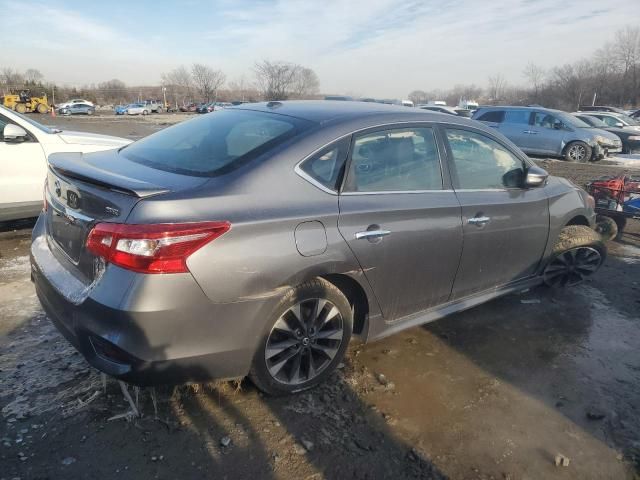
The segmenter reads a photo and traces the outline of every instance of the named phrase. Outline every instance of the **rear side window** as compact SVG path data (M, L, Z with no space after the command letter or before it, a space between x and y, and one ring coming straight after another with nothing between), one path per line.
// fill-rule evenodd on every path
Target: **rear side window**
M490 111L482 114L476 119L481 121L497 123L501 123L504 119L505 115L504 111L499 110Z
M477 133L464 130L446 129L446 136L452 153L458 184L457 188L464 189L494 189L521 187L524 176L524 166L522 161L500 144L487 136Z
M342 140L325 148L304 162L300 167L308 176L328 189L335 191L339 190L340 184L344 174L345 165L350 142L349 137Z
M224 110L173 126L136 142L121 150L121 154L130 160L154 168L175 173L194 176L213 176L229 172L253 158L266 152L312 125L310 122L282 115L256 111Z
M438 190L442 189L442 179L438 152L432 128L407 128L380 131L359 136L354 140L349 169L344 190L350 192L366 192Z
M518 124L528 125L530 121L531 112L526 110L510 110L505 113L505 120L504 118L505 123Z

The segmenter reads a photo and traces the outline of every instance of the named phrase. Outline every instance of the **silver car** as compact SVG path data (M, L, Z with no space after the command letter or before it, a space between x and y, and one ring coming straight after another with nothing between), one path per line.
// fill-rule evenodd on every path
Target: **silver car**
M319 101L248 104L180 123L118 150L92 154L51 154L45 206L34 229L31 250L32 274L38 296L49 317L92 365L109 374L139 384L168 383L249 376L260 389L273 395L305 390L328 377L342 359L352 334L369 342L474 306L504 294L539 284L572 285L599 269L606 251L594 226L593 198L566 180L548 176L502 135L469 119L373 103Z
M538 107L485 107L476 111L472 118L481 121L500 132L527 154L560 157L571 162L585 162L598 160L606 156L612 139L607 132L593 128L589 125L566 112ZM621 142L617 138L617 148L621 146Z

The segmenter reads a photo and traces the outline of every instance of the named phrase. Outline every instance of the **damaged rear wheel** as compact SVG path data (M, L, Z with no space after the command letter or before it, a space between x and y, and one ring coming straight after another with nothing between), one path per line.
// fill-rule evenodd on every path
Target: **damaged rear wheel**
M572 286L582 282L586 278L590 276L600 268L606 255L606 249L600 235L589 227L580 225L573 225L566 227L562 230L554 247L551 259L545 268L543 275L545 284L552 287L559 287Z

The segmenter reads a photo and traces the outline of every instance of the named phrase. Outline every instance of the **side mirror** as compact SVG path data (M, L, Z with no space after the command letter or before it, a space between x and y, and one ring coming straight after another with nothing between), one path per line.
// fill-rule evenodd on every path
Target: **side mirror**
M615 127L619 128L623 128L624 126L625 125L621 122L616 122L615 125Z
M24 141L28 137L28 133L21 127L17 125L13 124L6 124L3 130L3 136L5 142L17 142Z
M563 124L560 122L556 122L553 124L553 128L556 130L561 130L563 128Z
M549 175L547 171L539 167L535 166L532 166L527 169L524 184L524 188L534 188L544 186L546 183Z

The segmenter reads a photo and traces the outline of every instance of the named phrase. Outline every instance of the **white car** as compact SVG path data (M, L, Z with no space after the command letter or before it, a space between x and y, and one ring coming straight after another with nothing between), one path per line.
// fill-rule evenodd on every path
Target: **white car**
M93 103L87 100L83 99L72 99L68 101L60 104L55 105L57 109L59 109L68 107L74 104L82 104L90 106L95 106Z
M117 148L132 143L128 139L98 134L58 130L44 126L25 116L0 106L0 222L36 216L42 207L43 187L47 169L47 159L50 154L60 152L77 152L86 153Z
M126 107L125 113L129 115L137 115L141 114L143 115L147 115L152 112L150 106L140 103L134 103L136 104L131 104Z

